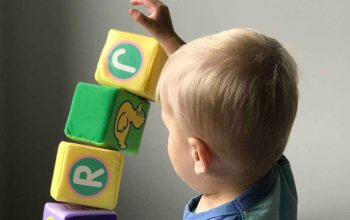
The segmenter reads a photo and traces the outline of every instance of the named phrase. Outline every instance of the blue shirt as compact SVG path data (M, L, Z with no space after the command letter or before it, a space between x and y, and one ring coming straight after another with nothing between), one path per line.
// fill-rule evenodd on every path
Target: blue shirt
M185 207L183 218L185 220L255 220L293 220L297 219L297 194L294 180L289 161L283 155L273 166L272 168L265 177L249 188L232 201L207 211L199 213L194 213L190 210L194 210L197 206L201 196L198 196L192 199Z

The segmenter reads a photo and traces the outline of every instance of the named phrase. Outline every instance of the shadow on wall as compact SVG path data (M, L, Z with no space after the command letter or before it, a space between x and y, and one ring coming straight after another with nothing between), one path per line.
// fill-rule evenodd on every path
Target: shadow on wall
M49 190L57 147L62 137L67 108L62 107L69 105L61 98L66 96L66 66L64 58L64 38L63 34L64 26L64 4L60 1L37 0L33 1L17 0L19 1L1 1L1 26L0 85L0 170L1 175L0 188L0 207L1 219L41 219L44 203L50 200Z
M5 116L4 111L5 99L4 78L4 57L5 53L4 48L4 30L3 26L4 16L4 6L3 8L4 3L0 1L0 171L1 173L6 172L5 166L3 162L4 160L5 150L4 152L5 146L5 133L4 135L5 126L4 122ZM6 198L5 181L0 181L0 208L1 207L5 210L7 209L6 205L6 200L1 198Z

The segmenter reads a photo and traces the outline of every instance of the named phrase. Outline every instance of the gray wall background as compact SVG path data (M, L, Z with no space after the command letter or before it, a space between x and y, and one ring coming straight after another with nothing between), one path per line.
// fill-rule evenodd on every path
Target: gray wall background
M79 81L94 82L93 76L100 53L110 28L143 34L148 34L128 16L129 0L76 0L72 1L38 0L0 1L0 174L0 219L40 219L45 202L50 201L49 191L58 142L65 139L63 131L75 85ZM349 219L350 186L350 147L347 135L350 129L349 105L350 83L350 29L350 4L348 0L332 1L280 1L276 0L258 1L219 0L215 1L170 1L165 1L170 8L175 29L187 41L233 27L252 27L281 41L298 61L300 72L300 97L299 108L286 153L292 164L299 194L299 219ZM135 157L127 157L124 170L117 209L120 219L181 219L184 205L195 194L182 183L173 171L166 152L167 132L160 119L160 107L152 104L139 155Z

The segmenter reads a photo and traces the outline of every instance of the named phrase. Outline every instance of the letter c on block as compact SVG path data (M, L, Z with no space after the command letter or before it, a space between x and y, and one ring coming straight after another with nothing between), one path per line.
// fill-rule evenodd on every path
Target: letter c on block
M134 73L136 72L136 68L120 63L118 59L120 55L122 55L126 53L126 50L122 48L120 49L119 49L113 54L112 61L113 65L118 69L125 71L125 72Z

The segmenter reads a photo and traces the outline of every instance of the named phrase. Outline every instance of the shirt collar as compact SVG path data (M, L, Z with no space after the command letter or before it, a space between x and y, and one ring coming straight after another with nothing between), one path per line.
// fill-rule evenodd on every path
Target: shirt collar
M199 213L192 213L191 211L197 206L200 199L201 195L193 198L190 202L186 205L184 213L184 219L192 220L199 219L207 219L216 217L220 216L231 215L241 213L246 210L255 205L260 201L266 197L272 190L274 186L275 180L275 174L272 168L263 178L243 192L234 200L207 211Z

